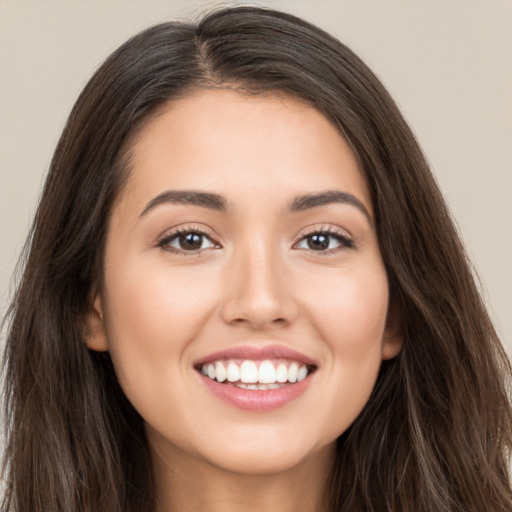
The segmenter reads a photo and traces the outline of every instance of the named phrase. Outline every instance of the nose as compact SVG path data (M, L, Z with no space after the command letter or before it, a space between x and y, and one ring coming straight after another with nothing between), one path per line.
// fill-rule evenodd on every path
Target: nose
M222 316L224 321L231 325L241 325L251 329L258 330L272 329L290 325L298 315L298 306L292 281L287 276L286 265L273 251L262 248L256 251L253 245L252 250L247 250L235 255L234 260L228 270L228 282L226 288L227 292L222 307Z

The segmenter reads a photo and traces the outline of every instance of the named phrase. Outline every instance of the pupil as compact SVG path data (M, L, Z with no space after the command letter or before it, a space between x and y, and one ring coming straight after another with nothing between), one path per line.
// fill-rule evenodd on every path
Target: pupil
M329 237L325 235L321 234L317 234L310 236L308 239L308 245L310 249L315 250L327 249L329 245Z
M201 240L202 236L196 233L188 233L180 236L180 245L182 249L187 249L191 250L200 248L202 244Z

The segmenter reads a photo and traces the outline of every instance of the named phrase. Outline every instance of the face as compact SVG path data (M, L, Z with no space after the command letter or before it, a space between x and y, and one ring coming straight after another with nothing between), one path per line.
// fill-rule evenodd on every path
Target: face
M122 388L145 422L151 448L172 458L186 457L235 472L259 473L283 471L332 452L335 440L355 420L371 394L382 360L396 356L402 343L388 319L388 281L377 241L370 193L351 149L332 124L315 109L289 97L248 97L230 90L203 91L171 103L144 127L134 143L130 178L114 207L108 229L102 288L91 312L92 332L86 343L93 350L109 350Z

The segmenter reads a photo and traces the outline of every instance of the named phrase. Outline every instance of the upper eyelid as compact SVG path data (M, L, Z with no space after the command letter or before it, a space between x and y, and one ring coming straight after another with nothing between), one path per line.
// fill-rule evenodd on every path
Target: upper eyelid
M297 242L294 243L294 247L301 243L305 238L314 234L324 234L328 236L333 237L338 239L340 243L340 247L338 247L321 251L316 251L310 250L320 255L324 255L331 254L340 250L345 249L352 249L357 248L355 243L352 237L339 230L325 229L324 230L316 229L302 235L298 238Z
M185 256L199 255L205 250L209 250L218 248L222 248L222 246L215 236L213 236L203 228L188 226L186 227L177 227L166 230L163 234L158 237L154 246L164 251ZM210 240L214 247L202 249L197 249L188 251L179 248L175 248L170 246L171 241L175 240L181 233L189 233L194 232L206 237Z
M192 225L188 225L186 226L179 226L165 230L158 238L166 238L169 236L174 236L178 234L192 232L203 234L212 238L218 238L210 228L200 227ZM314 226L309 226L300 230L296 238L300 238L316 233L321 233L338 234L346 236L348 238L353 238L349 233L342 229L337 227L321 225L316 225Z
M217 237L210 228L195 226L191 224L184 226L178 226L167 230L157 238L157 245L163 245L175 237L183 233L197 233L207 237L216 245L222 247L222 244ZM321 224L304 227L295 238L293 246L297 245L301 240L308 236L318 233L323 233L334 236L338 236L341 238L354 242L351 234L341 228L336 226Z
M205 236L209 238L216 243L220 244L218 237L214 234L212 230L208 228L191 225L185 226L179 226L165 230L157 239L159 244L163 240L167 239L172 238L181 234L186 233L197 233Z
M317 224L302 229L297 236L297 241L307 236L317 233L326 233L332 235L338 235L344 238L348 239L353 240L353 236L347 231L343 229L336 226L330 225L321 224Z

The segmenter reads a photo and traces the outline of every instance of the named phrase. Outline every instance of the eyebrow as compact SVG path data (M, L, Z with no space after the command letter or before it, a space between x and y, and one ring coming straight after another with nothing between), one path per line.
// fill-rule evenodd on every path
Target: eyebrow
M146 206L140 215L141 218L151 210L160 205L169 203L174 204L189 205L198 206L218 211L227 211L227 202L225 198L218 194L195 191L181 191L169 190L160 194L151 200Z
M160 205L169 203L174 204L197 206L217 211L224 212L228 211L228 204L226 199L221 195L212 193L190 190L168 190L151 199L139 216L144 217L148 212ZM324 192L306 194L297 197L290 203L288 208L290 212L298 212L317 207L335 203L347 204L355 207L361 211L367 218L372 226L373 224L373 219L364 204L352 194L346 192L335 190L322 191Z
M289 210L292 212L298 212L317 207L335 203L347 204L355 207L361 211L368 219L371 225L373 225L373 220L369 212L362 202L353 195L346 192L335 190L329 190L321 192L308 194L295 198L289 206Z

